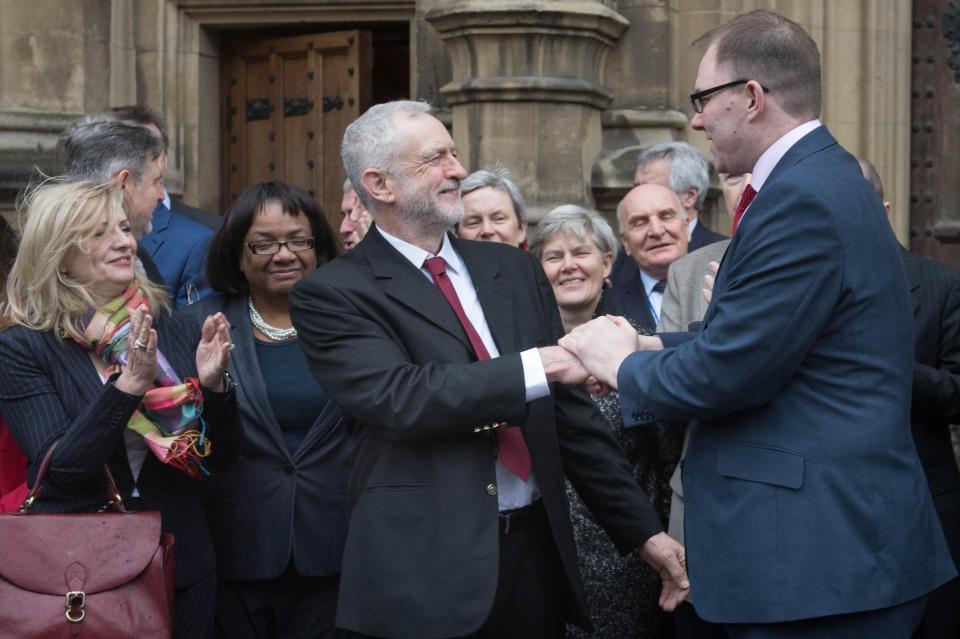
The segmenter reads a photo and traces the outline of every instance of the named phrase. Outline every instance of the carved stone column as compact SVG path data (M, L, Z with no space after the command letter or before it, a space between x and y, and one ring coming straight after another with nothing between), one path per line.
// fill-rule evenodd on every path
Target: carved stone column
M471 171L501 162L511 170L529 205L532 222L554 207L565 202L593 206L593 198L589 187L591 166L601 150L601 111L611 102L611 95L601 84L606 54L629 24L622 16L595 0L454 0L428 12L426 17L443 39L451 59L453 81L440 89L452 110L453 134L466 168Z

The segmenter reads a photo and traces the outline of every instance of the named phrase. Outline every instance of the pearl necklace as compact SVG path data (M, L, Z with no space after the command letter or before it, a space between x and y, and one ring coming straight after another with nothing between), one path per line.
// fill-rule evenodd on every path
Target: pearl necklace
M254 327L265 336L272 341L286 341L297 337L297 333L296 328L292 327L283 329L272 326L266 323L253 304L252 297L248 297L249 317Z

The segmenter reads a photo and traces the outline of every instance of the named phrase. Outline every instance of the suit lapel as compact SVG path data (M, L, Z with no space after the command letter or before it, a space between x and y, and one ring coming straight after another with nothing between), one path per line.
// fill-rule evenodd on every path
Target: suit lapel
M73 344L68 338L62 342L50 330L42 335L51 349L64 363L63 369L74 383L79 391L79 397L89 398L98 396L103 391L103 382L96 368L87 351L78 345Z
M249 317L247 295L238 295L231 297L226 306L225 313L231 326L231 340L236 346L235 356L231 357L229 367L235 379L240 380L237 391L247 396L248 400L247 404L253 413L257 423L264 425L264 429L282 453L289 458L290 453L267 396L266 383L262 376L256 351L255 339Z
M464 260L478 296L487 324L500 353L511 353L516 347L515 338L514 300L510 284L499 277L499 266L474 250L474 244L454 239L453 244Z
M355 250L363 252L378 283L389 297L402 304L429 322L460 340L466 348L472 350L467 337L458 319L441 293L424 274L385 240L379 232L374 231L369 233Z

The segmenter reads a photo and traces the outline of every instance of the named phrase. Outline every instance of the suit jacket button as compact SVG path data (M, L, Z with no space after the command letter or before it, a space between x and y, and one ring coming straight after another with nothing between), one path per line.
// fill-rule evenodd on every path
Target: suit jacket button
M491 483L486 486L486 490L487 494L493 496L497 495L498 491L497 487L496 485Z

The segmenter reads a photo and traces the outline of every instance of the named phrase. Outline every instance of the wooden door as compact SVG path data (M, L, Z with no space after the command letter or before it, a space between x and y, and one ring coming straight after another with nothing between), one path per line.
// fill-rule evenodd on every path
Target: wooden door
M280 180L292 183L308 191L317 199L334 229L340 226L339 210L345 176L340 157L340 143L345 127L369 107L371 49L369 31L347 31L302 36L256 40L233 45L224 53L223 94L227 96L225 114L223 207L227 208L246 187L261 181Z
M960 4L938 0L913 0L913 14L910 187L910 224L911 250L938 260L956 268L960 268L960 137Z

